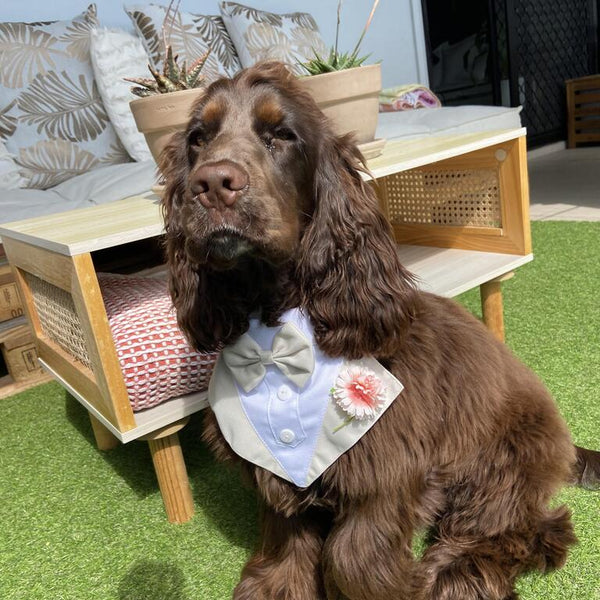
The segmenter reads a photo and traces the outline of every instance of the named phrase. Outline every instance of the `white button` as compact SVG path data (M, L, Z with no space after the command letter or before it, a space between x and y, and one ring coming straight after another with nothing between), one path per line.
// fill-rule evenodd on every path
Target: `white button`
M293 431L289 429L282 429L279 435L280 439L283 443L288 444L292 443L296 437Z
M277 395L280 400L282 401L286 401L292 398L293 393L290 387L286 385L281 385L278 389Z

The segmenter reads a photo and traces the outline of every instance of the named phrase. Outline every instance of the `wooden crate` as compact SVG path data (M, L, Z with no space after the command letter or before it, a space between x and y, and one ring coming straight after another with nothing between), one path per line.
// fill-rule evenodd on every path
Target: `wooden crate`
M34 337L28 325L21 325L5 331L0 336L0 349L2 357L9 374L0 378L0 399L43 382L51 379L43 370L39 363Z
M0 265L0 323L23 315L23 309L17 286L11 268L8 264Z
M589 76L566 81L568 130L568 148L574 148L583 143L600 143L600 74Z

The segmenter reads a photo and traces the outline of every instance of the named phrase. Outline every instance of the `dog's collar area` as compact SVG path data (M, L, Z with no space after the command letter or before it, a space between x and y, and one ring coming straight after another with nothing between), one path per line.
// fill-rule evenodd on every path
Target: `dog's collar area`
M355 361L326 357L315 345L311 323L300 309L293 309L283 314L279 327L267 327L256 318L251 320L249 329L241 341L225 348L215 368L209 389L209 401L225 438L234 451L242 457L301 487L307 487L370 429L403 389L402 384L378 362L370 357Z

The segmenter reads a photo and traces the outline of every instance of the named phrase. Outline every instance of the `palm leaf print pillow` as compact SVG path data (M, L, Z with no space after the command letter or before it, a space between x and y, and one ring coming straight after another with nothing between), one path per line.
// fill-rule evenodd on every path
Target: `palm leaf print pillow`
M194 14L176 10L169 21L166 33L167 41L172 47L174 54L178 55L180 64L185 60L189 64L204 54L210 46L211 52L202 71L210 81L222 75L233 76L241 67L237 54L221 17L217 15ZM126 5L125 9L142 41L154 67L161 68L164 57L163 26L167 9L164 5L145 4L143 5Z
M236 49L243 67L249 67L262 60L276 60L284 62L297 74L307 74L298 63L313 59L315 50L319 55L326 55L328 50L319 32L318 26L310 14L300 12L285 14L278 14L252 8L233 2L220 2L220 8L223 20Z
M0 23L0 138L13 158L28 187L46 189L84 172L106 165L130 161L110 122L94 80L90 56L90 32L97 24L96 7L92 3L86 11L72 20L47 23Z

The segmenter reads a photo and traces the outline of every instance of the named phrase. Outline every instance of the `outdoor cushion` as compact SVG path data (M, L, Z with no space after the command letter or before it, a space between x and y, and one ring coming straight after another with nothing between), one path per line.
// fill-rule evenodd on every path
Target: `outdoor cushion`
M148 57L139 37L131 33L118 29L97 28L91 32L91 59L97 85L107 112L121 142L131 157L137 161L151 160L152 156L143 135L137 128L128 102L138 98L131 93L132 83L125 81L124 77L150 77L148 66Z
M14 158L6 149L4 144L0 139L0 189L4 190L21 188L26 186L26 180L21 176L19 166L15 163Z
M156 164L152 161L132 162L102 167L70 179L48 190L27 189L2 190L0 194L0 223L4 223L102 204L149 192L156 181Z
M0 23L0 136L20 167L21 176L27 179L29 187L45 189L81 173L104 165L127 162L130 158L121 144L105 110L94 79L90 58L90 30L97 25L96 8L92 3L86 11L72 20L47 23Z
M174 14L164 32L174 54L179 56L179 65L186 61L188 66L195 60L203 55L210 46L211 52L202 71L210 82L220 74L233 75L241 68L237 53L220 16L188 13L177 9ZM144 45L154 67L162 69L164 59L163 24L167 10L165 6L153 4L133 4L124 7Z
M443 135L451 135L508 129L513 129L521 127L520 113L523 107L510 108L494 106L474 106L441 107L422 110L414 110L379 113L376 138L392 139Z
M179 329L165 281L161 279L99 273L98 278L109 322L132 408L137 411L150 408L172 398L207 389L217 353L199 353L193 350Z
M223 20L236 49L243 67L249 67L261 60L276 60L284 62L297 74L306 74L305 70L297 63L313 59L315 51L320 55L327 55L328 51L313 17L307 13L298 12L286 14L279 14L255 9L233 2L220 2L220 8Z

